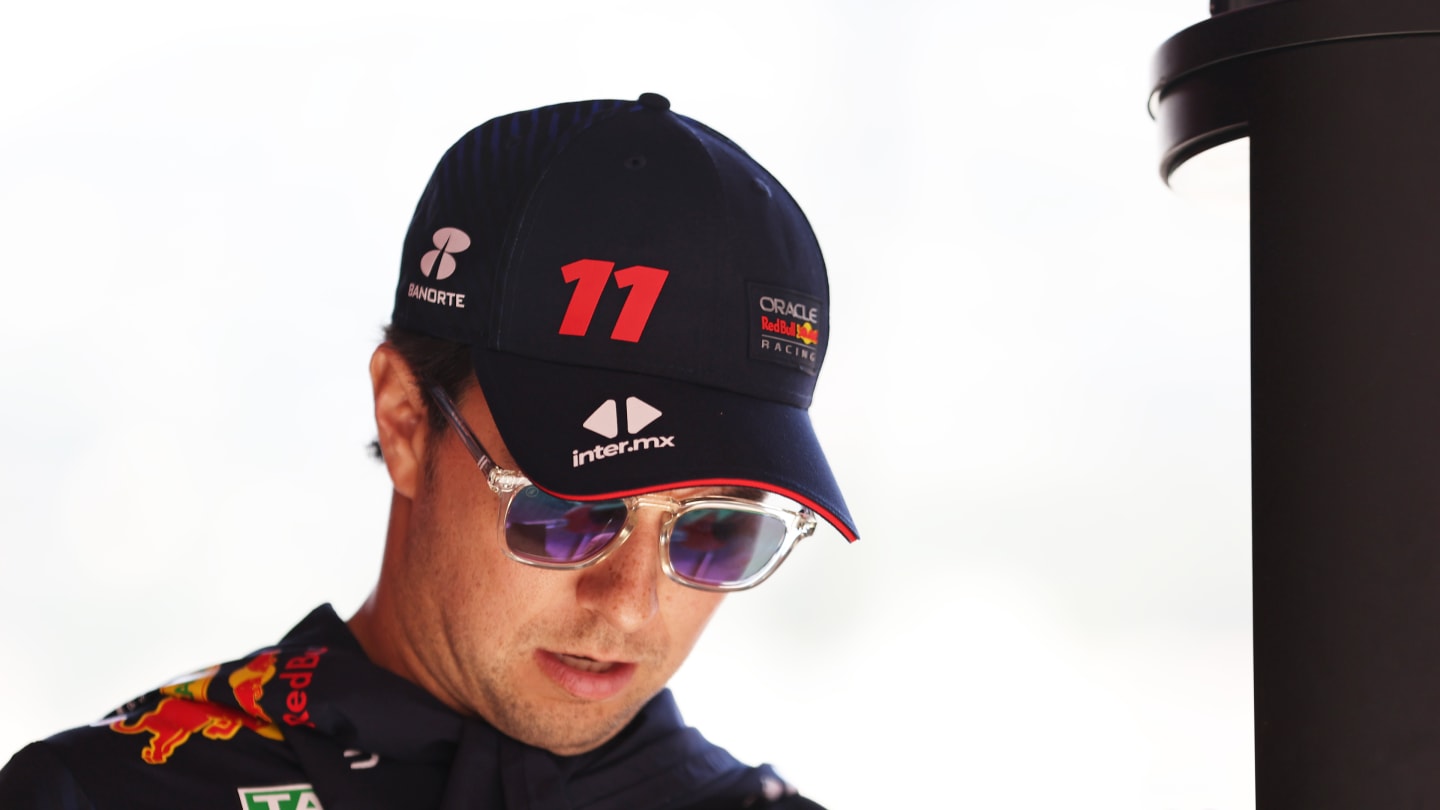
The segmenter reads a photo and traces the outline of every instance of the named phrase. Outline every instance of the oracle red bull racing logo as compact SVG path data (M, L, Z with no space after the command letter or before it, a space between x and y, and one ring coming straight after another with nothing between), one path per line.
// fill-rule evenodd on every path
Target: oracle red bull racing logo
M168 761L177 749L197 734L212 740L233 739L243 727L272 740L282 740L281 732L258 705L265 683L274 678L276 650L266 650L230 675L228 682L244 711L209 702L208 695L212 682L220 669L217 665L160 688L163 696L154 708L135 717L123 717L108 724L111 729L122 734L148 734L150 738L140 757L149 764L162 764Z
M751 284L753 329L751 340L750 354L752 358L793 367L810 374L817 373L824 353L825 303L803 293L760 284Z

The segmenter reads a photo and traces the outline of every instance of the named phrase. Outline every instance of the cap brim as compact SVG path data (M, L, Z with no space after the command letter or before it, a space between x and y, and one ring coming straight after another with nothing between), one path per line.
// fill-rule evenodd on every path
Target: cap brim
M859 537L805 409L714 388L653 376L555 363L489 350L477 345L472 348L473 365L499 432L522 471L538 486L554 495L579 500L618 497L669 488L722 485L751 486L781 494L807 506L852 542Z

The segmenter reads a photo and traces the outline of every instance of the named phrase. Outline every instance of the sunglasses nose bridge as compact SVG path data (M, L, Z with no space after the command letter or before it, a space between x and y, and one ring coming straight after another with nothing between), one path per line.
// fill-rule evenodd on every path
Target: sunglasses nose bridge
M678 504L672 499L664 496L648 495L626 497L625 502L627 507L626 524L627 532L632 532L644 526L648 528L650 524L646 519L646 512L660 512L655 517L658 521L653 525L658 535L666 534L676 515Z
M634 525L643 509L651 509L660 511L659 533L663 536L667 535L676 518L681 510L681 504L675 499L666 495L651 494L630 497L626 499L628 510L627 521Z
M651 508L661 510L673 515L679 506L678 502L673 498L667 496L655 494L646 494L635 496L629 496L624 499L628 509L632 515L642 508Z

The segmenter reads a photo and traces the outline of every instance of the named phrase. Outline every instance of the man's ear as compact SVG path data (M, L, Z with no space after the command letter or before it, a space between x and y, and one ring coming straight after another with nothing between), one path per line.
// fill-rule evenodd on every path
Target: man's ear
M403 357L388 343L379 345L371 357L370 367L379 445L396 493L413 500L422 474L428 431L427 413L417 380Z

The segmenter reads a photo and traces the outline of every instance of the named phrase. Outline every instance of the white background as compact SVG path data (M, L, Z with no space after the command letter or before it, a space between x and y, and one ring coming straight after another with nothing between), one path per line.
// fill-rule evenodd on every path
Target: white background
M378 569L389 492L384 470L364 453L372 432L366 362L390 309L402 236L434 161L467 129L494 115L564 100L667 94L676 109L724 131L776 174L807 210L829 258L833 339L812 412L864 538L850 547L832 533L805 543L766 587L731 598L674 685L688 720L743 759L769 762L832 810L883 807L1068 808L1252 808L1251 668L1246 226L1178 199L1157 179L1158 129L1145 112L1152 55L1167 37L1207 16L1203 0L1124 0L1112 3L809 2L488 4L138 3L25 4L0 20L0 660L0 758L32 739L87 721L169 677L267 644L321 600L348 616L366 596Z

